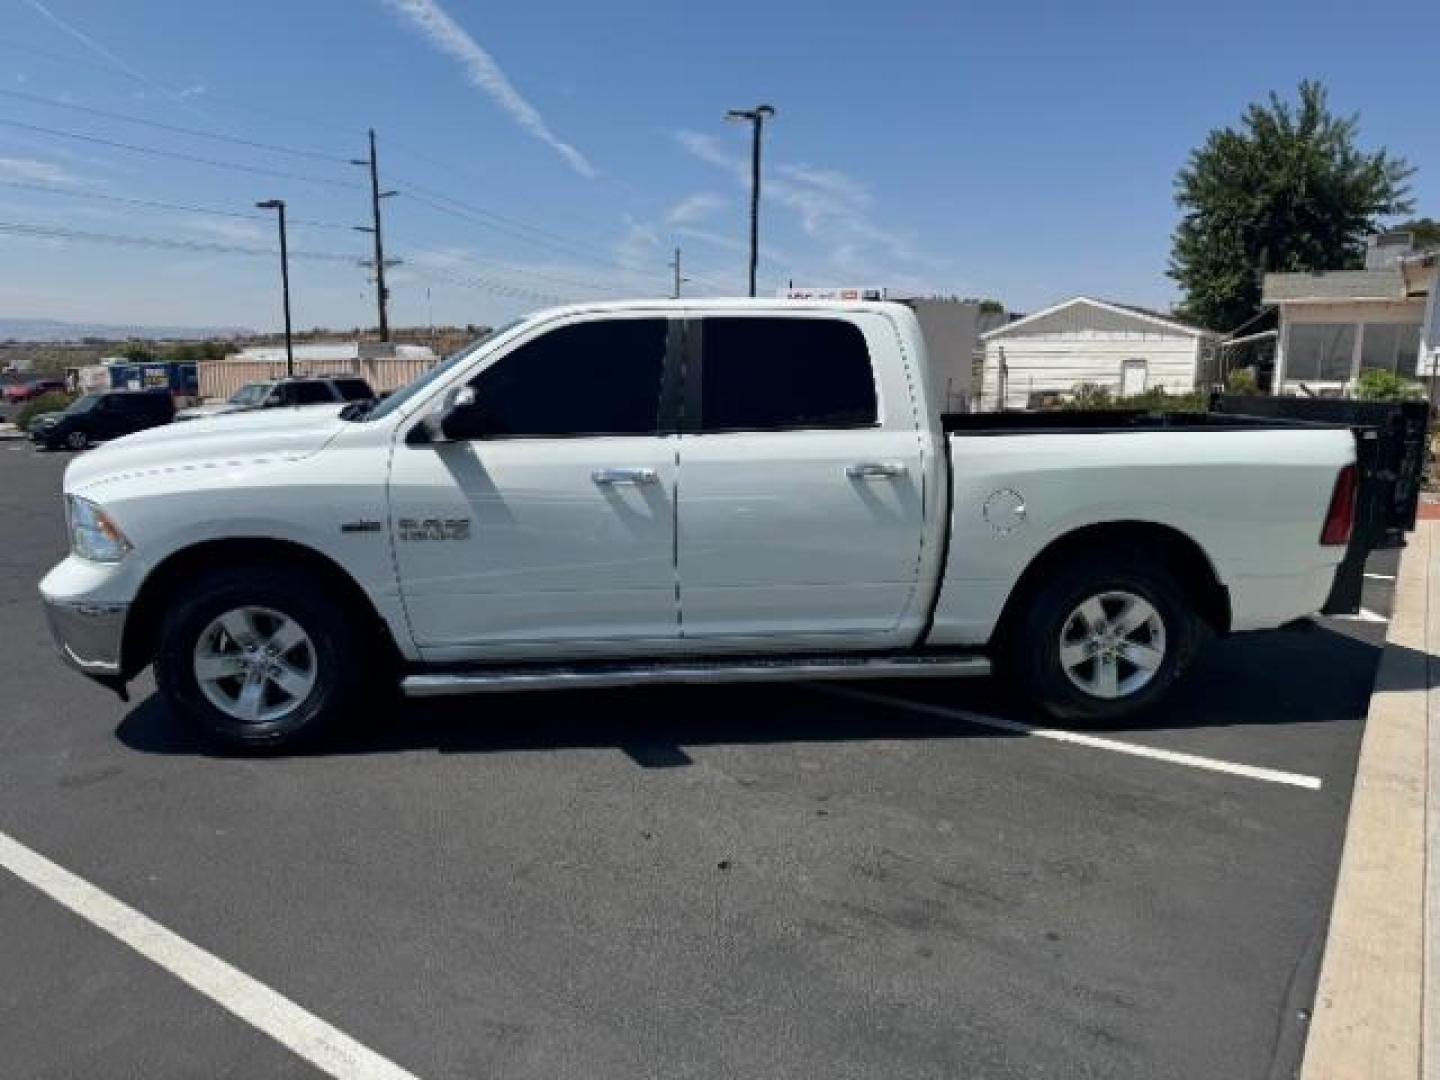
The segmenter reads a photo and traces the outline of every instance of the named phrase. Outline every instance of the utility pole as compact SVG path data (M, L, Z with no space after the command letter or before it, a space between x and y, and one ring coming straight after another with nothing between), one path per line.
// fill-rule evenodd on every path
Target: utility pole
M673 271L673 283L672 298L677 299L681 297L681 284L689 280L681 275L681 248L675 247L673 260L668 265Z
M761 145L765 120L775 115L775 109L766 103L749 110L728 110L726 120L749 122L752 126L750 233L749 272L749 296L753 298L756 294L760 192L761 182Z
M356 230L373 234L374 245L374 261L378 315L379 340L389 342L388 305L389 294L385 281L386 262L384 258L381 219L381 200L396 195L396 190L380 191L375 132L373 128L368 130L369 146L369 157L362 159L351 159L352 164L369 167L372 201L372 226L355 226Z
M286 216L286 202L280 199L273 199L255 203L258 209L273 209L278 211L278 222L282 280L282 284L287 370L287 377L294 377L294 365L288 260Z

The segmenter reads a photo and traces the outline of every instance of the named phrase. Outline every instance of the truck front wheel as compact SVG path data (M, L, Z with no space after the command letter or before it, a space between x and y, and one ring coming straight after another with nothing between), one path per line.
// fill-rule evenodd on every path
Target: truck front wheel
M182 597L162 620L154 665L159 688L174 710L198 728L207 741L248 751L281 749L310 738L339 719L358 698L359 682L367 668L367 647L341 604L300 573L283 568L249 566L217 571L187 584Z
M1163 697L1189 664L1201 640L1203 627L1185 590L1164 565L1141 558L1121 560L1098 555L1080 559L1052 574L1034 591L1003 646L1003 660L1031 699L1049 714L1065 720L1116 720L1144 711Z

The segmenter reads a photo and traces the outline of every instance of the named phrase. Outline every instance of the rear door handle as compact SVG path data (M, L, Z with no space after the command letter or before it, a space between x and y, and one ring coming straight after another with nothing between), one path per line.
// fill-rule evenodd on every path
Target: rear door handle
M903 475L908 471L903 463L889 462L863 462L847 466L845 470L846 476L852 479L872 479L895 478Z
M594 483L604 486L652 484L658 482L658 473L652 468L607 468L592 471L592 479Z

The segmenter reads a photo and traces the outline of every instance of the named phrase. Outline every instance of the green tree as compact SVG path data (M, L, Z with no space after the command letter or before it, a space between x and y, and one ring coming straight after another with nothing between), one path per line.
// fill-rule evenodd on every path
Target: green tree
M140 341L129 341L118 351L118 355L133 363L145 363L155 361L158 357L150 346Z
M1423 217L1410 220L1393 227L1395 231L1407 231L1413 233L1415 242L1417 248L1423 250L1435 248L1440 248L1440 221L1427 217Z
M1229 330L1259 312L1262 273L1272 271L1334 271L1363 266L1365 236L1377 230L1380 217L1411 212L1407 182L1413 171L1406 162L1382 149L1368 153L1357 147L1358 117L1337 117L1328 108L1326 91L1318 81L1301 82L1298 102L1292 105L1272 93L1266 103L1252 103L1238 125L1212 131L1176 177L1176 201L1183 215L1174 235L1169 273L1184 290L1183 317L1216 330Z

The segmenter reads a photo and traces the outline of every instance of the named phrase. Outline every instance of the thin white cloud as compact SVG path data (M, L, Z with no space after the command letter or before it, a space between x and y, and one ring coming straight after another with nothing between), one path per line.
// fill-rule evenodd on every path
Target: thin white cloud
M244 220L203 217L186 218L186 225L192 231L230 242L256 244L274 240L274 229L262 229L259 225Z
M538 110L521 95L491 55L434 0L381 0L401 16L439 51L460 62L469 81L484 92L523 129L555 150L581 175L593 178L595 169L578 150L556 136Z
M32 158L7 158L0 158L0 179L58 186L75 185L81 183L81 179L61 166L54 163Z
M870 193L867 185L837 170L820 168L802 164L780 164L775 171L799 184L823 191L835 198L857 207L869 205Z
M692 225L708 218L728 204L728 200L716 194L702 192L685 197L669 209L665 216L666 223L673 226Z
M924 250L909 233L878 225L868 214L872 198L868 185L838 170L803 164L778 163L764 183L764 195L795 215L801 230L823 248L825 258L805 271L899 283L913 289L920 280L954 276L951 262ZM717 136L681 130L673 136L690 155L729 174L738 185L748 188L750 180L747 158L728 149Z
M120 58L95 39L56 14L40 0L20 0L61 31L73 38L128 76L148 86L200 116L207 115L187 103L184 93L177 93Z

